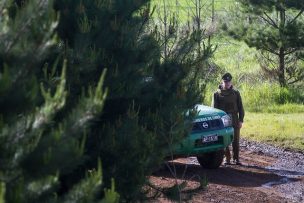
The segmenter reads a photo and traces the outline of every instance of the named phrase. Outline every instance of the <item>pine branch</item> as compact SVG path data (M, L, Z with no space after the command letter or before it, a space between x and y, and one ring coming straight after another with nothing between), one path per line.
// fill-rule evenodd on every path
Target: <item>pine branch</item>
M292 54L300 50L299 48L293 48L292 50L288 51L287 50L284 54L284 56Z
M20 160L34 150L37 145L46 126L53 122L53 118L60 109L64 106L66 97L65 84L66 60L64 63L60 81L60 82L53 97L48 90L47 92L42 86L42 91L45 99L45 103L40 109L37 113L27 116L23 116L17 121L16 121L14 126L5 126L7 130L3 130L1 136L7 138L6 148L5 150L11 153L12 157L8 157L9 163L7 163L7 167L13 168L18 166Z
M298 18L299 17L303 14L304 10L304 9L301 9L299 13L289 22L291 24L295 22Z
M36 18L41 16L41 12L45 11L45 8L48 7L48 2L44 0L39 0L41 1L36 2L35 8L39 10L39 12L33 12L31 13L35 15L31 15L31 17L26 20L28 21L23 22L21 27L18 28L18 32L17 33L15 29L14 31L15 35L9 43L7 43L6 48L4 52L5 53L7 54L16 43L19 42L19 39L21 36L22 35L28 31L30 26L31 26L33 22ZM18 17L20 17L19 15Z
M45 104L44 105L36 115L34 119L34 121L32 127L33 130L40 129L51 121L56 113L65 105L66 98L67 96L67 91L65 90L66 80L66 72L67 60L64 60L62 74L61 72L60 82L56 89L55 93L52 97L50 90L45 90L42 84L41 83L41 88L42 94L45 100Z
M264 15L267 17L265 19L261 14L261 18L267 22L269 24L278 29L280 28L278 26L271 17L265 12L264 11Z
M80 203L87 202L87 203L91 202L95 202L95 195L96 195L99 188L102 184L102 171L101 162L99 159L98 163L98 167L96 171L95 169L88 171L88 172L86 176L81 182L77 184L65 195L63 203Z
M94 93L93 90L89 90L89 97L80 102L80 105L85 107L83 108L75 108L78 109L83 109L83 111L76 114L78 114L76 117L72 112L72 117L77 119L78 120L74 121L74 125L72 125L71 132L75 133L79 132L79 130L83 129L85 125L94 119L96 115L98 115L101 111L103 107L108 92L107 88L104 92L103 88L103 84L105 77L106 73L106 69L104 69Z

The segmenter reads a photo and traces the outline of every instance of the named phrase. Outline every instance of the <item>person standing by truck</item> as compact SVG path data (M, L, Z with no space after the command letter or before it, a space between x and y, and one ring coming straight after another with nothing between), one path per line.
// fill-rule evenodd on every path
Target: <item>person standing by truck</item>
M233 162L238 165L242 165L239 158L239 146L240 130L242 127L244 116L245 114L240 93L238 90L234 89L231 81L233 76L229 73L225 73L222 77L222 81L220 85L218 90L213 94L212 106L215 108L221 109L231 116L232 120L232 124L234 129L234 138L232 143L233 155ZM226 158L224 164L230 164L231 156L229 146L225 150L225 156Z

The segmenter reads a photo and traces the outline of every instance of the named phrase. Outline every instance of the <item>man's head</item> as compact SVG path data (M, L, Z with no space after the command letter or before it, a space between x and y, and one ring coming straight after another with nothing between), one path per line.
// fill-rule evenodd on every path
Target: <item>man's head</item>
M222 77L222 86L224 89L228 89L231 88L232 84L231 82L232 78L232 75L229 73L225 73Z

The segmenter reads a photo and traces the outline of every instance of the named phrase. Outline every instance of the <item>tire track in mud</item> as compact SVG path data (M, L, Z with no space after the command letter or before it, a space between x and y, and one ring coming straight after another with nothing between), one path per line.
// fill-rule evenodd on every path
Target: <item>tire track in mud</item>
M241 140L241 148L240 158L243 165L222 165L219 169L213 170L204 169L200 167L195 157L184 158L175 160L167 163L167 167L171 167L171 170L163 168L156 172L150 179L153 184L164 188L172 186L177 182L187 181L187 186L184 191L192 191L192 193L182 191L180 200L190 202L223 202L227 203L232 202L269 202L273 203L280 202L304 202L304 154L301 152L295 152L289 151L269 145ZM195 190L199 185L200 181L199 177L206 178L208 185L205 189ZM171 202L163 197L161 197L154 202Z

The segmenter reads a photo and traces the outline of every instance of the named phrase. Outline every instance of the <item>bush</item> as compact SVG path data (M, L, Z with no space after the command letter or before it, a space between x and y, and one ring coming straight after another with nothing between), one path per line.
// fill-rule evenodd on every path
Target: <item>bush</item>
M262 83L264 84L250 86L247 84L243 84L240 89L242 95L244 106L248 111L257 112L283 112L285 107L287 111L301 111L302 108L289 108L292 106L301 106L303 103L304 95L302 92L292 88L283 88L276 84L266 83Z
M303 112L304 96L304 92L292 87L288 88L281 88L279 85L270 83L260 83L252 85L245 83L236 88L240 91L243 101L244 107L246 111L257 112L271 112L275 113L294 112ZM205 104L210 105L212 97L212 91L216 91L211 89L210 85L208 85L208 97L206 97Z

